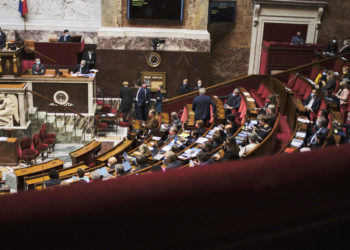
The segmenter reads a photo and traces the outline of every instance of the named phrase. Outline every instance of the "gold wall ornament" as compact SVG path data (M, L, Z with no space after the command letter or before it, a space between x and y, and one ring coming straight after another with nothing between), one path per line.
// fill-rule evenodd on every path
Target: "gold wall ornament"
M18 73L17 60L15 56L13 56L13 72L14 74Z
M9 59L7 59L5 65L7 69L7 71L10 71L10 68L11 64Z
M149 66L152 67L157 67L159 66L161 62L161 58L160 54L159 54L155 52L150 52L146 57L146 61Z
M4 72L3 71L2 66L2 58L0 56L0 73Z

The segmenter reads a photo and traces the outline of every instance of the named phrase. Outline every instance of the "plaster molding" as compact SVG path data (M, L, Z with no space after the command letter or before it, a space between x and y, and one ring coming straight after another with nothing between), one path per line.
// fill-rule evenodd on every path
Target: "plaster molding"
M259 4L255 4L254 6L253 17L253 22L255 28L258 25L259 21L259 17L261 5Z

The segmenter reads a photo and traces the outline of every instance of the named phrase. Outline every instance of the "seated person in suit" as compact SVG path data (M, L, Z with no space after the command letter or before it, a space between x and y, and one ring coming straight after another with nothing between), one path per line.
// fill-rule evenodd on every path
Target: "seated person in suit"
M204 129L205 124L204 124L203 120L197 120L195 124L195 128L198 129L199 133L199 136L202 136L206 131L205 127Z
M336 81L333 70L329 70L327 74L327 81L325 84L323 81L323 86L322 91L327 95L329 95L335 90L336 86Z
M138 171L142 169L145 169L143 168L150 166L147 163L147 157L144 155L138 155L140 156L136 156L136 164L137 168L132 171L133 172Z
M236 110L237 111L239 109L241 101L241 97L239 94L240 92L238 88L235 88L232 93L226 96L213 96L214 98L218 98L223 100L227 100L224 106L225 111L226 115L232 114L232 110Z
M268 105L272 104L276 105L277 99L276 101L277 97L276 96L271 94L272 95L270 95L266 98L265 103L263 108L255 108L255 110L259 111L259 114L265 114L266 112L266 108L267 110Z
M306 139L306 145L307 147L311 147L316 144L317 144L316 136L319 134L323 134L324 138L326 138L329 132L327 128L328 124L326 119L323 117L318 117L316 122L315 131L312 135L307 138Z
M337 38L335 37L333 37L331 41L327 46L324 52L326 54L332 56L336 55L338 52L338 45Z
M186 143L187 147L188 146L196 142L200 136L199 135L199 130L197 129L192 129L191 132L191 134Z
M81 63L76 65L75 69L74 69L73 73L85 74L89 74L89 68L86 64L86 61L85 60L81 60Z
M159 126L159 120L156 114L156 110L155 109L151 109L148 114L148 118L145 124L143 121L141 124L144 128L145 129L147 134L150 135L155 135L156 130Z
M116 176L119 177L125 175L127 172L126 173L122 164L117 164L115 170Z
M305 44L305 42L303 38L301 37L301 33L299 30L296 35L297 36L293 36L291 40L291 45L301 45Z
M192 164L190 163L189 167L200 166L208 165L214 163L215 163L215 161L209 157L209 154L205 152L201 151L197 154L197 160L192 162L194 163Z
M215 118L216 110L216 105L212 100L210 97L205 95L205 88L201 88L198 92L199 92L199 96L195 97L192 104L192 110L194 111L195 115L195 120L203 120L204 124L211 118L211 114L210 105L212 108L212 112Z
M61 180L59 180L59 174L57 170L55 169L51 169L48 173L50 180L48 180L44 182L44 186L47 187L58 185L61 183Z
M239 154L240 157L244 157L245 156L255 149L258 144L258 138L256 134L252 133L248 135L248 140L249 144L240 149Z
M151 151L149 149L147 144L142 144L141 146L140 144L139 151L140 155L145 155L143 156L150 157L152 155Z
M170 128L173 127L178 128L176 129L180 130L182 126L182 123L179 117L178 118L178 113L176 112L172 112L170 116Z
M256 134L257 137L259 142L263 141L263 140L271 131L272 130L270 125L268 124L269 120L268 119L265 115L261 115L259 119L258 117L258 127L254 127L253 129L253 133Z
M69 30L64 30L63 35L60 36L58 42L71 42L71 37L69 33Z
M184 79L183 81L183 85L180 87L179 91L179 95L183 95L188 93L191 92L190 87L188 83L188 79Z
M232 137L228 137L223 144L223 155L221 158L222 152L219 153L214 156L216 160L227 161L235 160L240 158L239 155L239 150L240 150L235 138L236 137L230 136Z
M198 79L197 84L194 88L193 90L196 91L200 90L199 89L204 87L201 80L199 80Z
M308 113L317 113L321 105L322 99L318 90L314 89L313 89L309 96L304 102L303 105L304 103L305 108Z
M173 127L172 126L169 132L168 136L164 143L166 143L164 144L168 143L174 139L178 132L177 128Z
M178 159L175 153L171 151L167 151L169 152L166 152L164 160L166 167L167 170L177 168L181 166L182 166L182 162Z
M276 119L276 106L273 104L269 104L266 110L266 114L265 114L268 120L268 123L272 128L274 124Z
M224 142L223 138L218 130L216 131L215 131L212 137L213 147L214 149L222 145Z
M38 57L35 61L37 62L34 65L33 63L32 70L32 74L35 75L43 75L45 74L45 70L46 70L44 65L43 64L42 65L40 60Z
M88 65L89 69L93 69L95 67L96 61L96 54L92 49L88 49L88 50L84 52L82 56L82 60L85 60L87 65Z
M200 148L201 148L203 152L210 153L213 149L214 151L214 146L212 142L211 141L208 141L204 142L204 144L200 144L199 147Z
M233 114L228 114L230 115L226 116L226 119L227 125L231 125L231 126L234 131L235 132L236 132L239 126L236 122L236 116Z

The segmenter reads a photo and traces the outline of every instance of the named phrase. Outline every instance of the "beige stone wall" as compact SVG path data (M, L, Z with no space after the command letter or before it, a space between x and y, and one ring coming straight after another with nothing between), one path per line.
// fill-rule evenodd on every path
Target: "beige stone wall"
M186 0L184 7L184 19L182 23L176 22L143 21L129 20L126 18L127 14L127 0L102 0L102 19L101 21L102 27L148 27L171 28L179 28L195 30L207 30L208 8L209 0Z

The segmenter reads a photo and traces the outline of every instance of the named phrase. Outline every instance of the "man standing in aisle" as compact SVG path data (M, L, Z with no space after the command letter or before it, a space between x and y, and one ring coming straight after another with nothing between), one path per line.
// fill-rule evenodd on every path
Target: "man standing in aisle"
M204 122L205 125L207 121L209 118L210 120L210 105L212 106L213 114L214 116L216 113L216 106L209 96L204 95L205 93L205 88L201 88L200 90L199 88L199 96L195 97L193 102L192 105L192 109L195 113L195 120L203 120Z
M135 100L136 101L135 106L136 119L143 120L141 121L146 121L148 112L148 106L150 98L150 91L145 83L144 83L141 88L140 83L137 84L138 89Z

